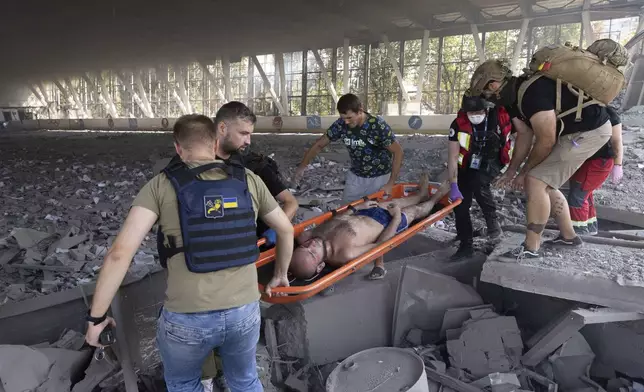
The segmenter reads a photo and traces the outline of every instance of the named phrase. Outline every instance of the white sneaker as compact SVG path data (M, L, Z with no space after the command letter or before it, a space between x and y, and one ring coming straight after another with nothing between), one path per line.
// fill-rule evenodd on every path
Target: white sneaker
M202 380L201 382L204 388L204 392L213 392L213 379L205 379L207 380Z

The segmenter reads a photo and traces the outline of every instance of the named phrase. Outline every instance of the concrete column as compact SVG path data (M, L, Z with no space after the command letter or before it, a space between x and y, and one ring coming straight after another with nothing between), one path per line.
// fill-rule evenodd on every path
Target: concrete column
M439 110L441 98L441 81L442 77L443 53L443 48L444 40L442 36L439 39L438 45L437 80L437 89L435 113L440 113Z
M350 77L350 54L349 39L345 38L343 46L343 94L347 94L350 93L350 87L349 83Z
M530 21L528 18L524 18L522 21L520 32L517 39L517 42L514 49L511 66L511 70L515 73L518 72L517 67L518 60L520 56L522 47L525 40L528 27Z
M157 80L163 83L167 87L169 94L171 94L173 98L179 107L183 115L189 114L190 113L184 104L182 100L177 91L176 84L169 82L168 68L163 69L157 65L155 68L157 75Z
M74 87L69 76L64 79L68 90L73 98L77 107L77 108L84 117L91 117L88 113L88 112L84 104L81 100L79 95L77 91Z
M328 72L321 58L317 49L312 50L319 68L326 83L329 91L333 99L334 105L338 103L338 97L335 88L331 79L328 74Z
M230 78L230 61L228 56L224 55L222 58L222 67L224 82L224 90L226 98L226 101L232 101L232 90Z
M218 97L222 100L226 101L224 93L220 86L219 86L215 77L203 62L198 62L199 66L200 66L202 71L205 76L212 84L216 89Z
M591 23L590 14L590 7L591 5L590 0L584 0L582 8L582 28L586 42L586 46L590 45L596 40Z
M45 107L47 107L47 102L45 98L37 88L36 86L32 84L28 84L28 86L30 90L34 95L39 102L40 100L41 105Z
M150 103L147 97L147 94L140 76L140 72L136 69L133 73L133 79L137 87L138 92L142 102L146 106L148 111L152 118L156 117L153 110Z
M399 84L400 90L402 94L402 98L405 103L410 101L408 93L405 88L402 73L399 65L395 58L394 59L392 48L388 38L385 34L382 37L384 44L386 48L388 58L391 65L393 67Z
M289 108L286 76L285 71L284 57L283 53L276 53L275 58L279 76L280 84L279 83L280 89L280 95L282 107L287 111L281 115L289 115Z
M483 45L479 36L479 33L478 28L476 24L473 23L470 25L475 45L479 59L479 63L483 63L486 59L485 53L484 50Z
M134 91L131 81L126 79L124 74L120 72L115 72L116 77L118 78L120 82L129 93L146 117L153 118L153 114L149 111L147 107L136 92Z
M371 44L366 44L365 47L364 73L364 81L363 79L364 87L364 95L363 106L365 111L368 111L369 84L370 74L370 66Z
M255 67L252 61L248 61L247 71L246 86L246 96L248 103L248 107L254 110L255 86Z
M187 75L186 76L185 68L181 66L176 66L179 72L175 72L175 77L178 82L178 91L181 98L185 106L188 113L193 113L193 109L190 100L185 80Z
M100 72L97 72L96 77L97 82L100 88L102 98L105 100L108 112L113 118L118 118L118 113L112 99L106 84L103 78L101 77Z
M308 82L308 50L306 49L302 51L303 55L302 60L302 82L301 111L301 115L304 116L307 114L307 94L308 86L307 88Z
M422 94L424 83L425 69L427 60L428 50L429 30L424 30L423 37L421 43L421 50L419 67L418 72L417 90L416 101L420 104L422 101Z
M276 93L266 75L263 69L256 56L254 54L251 58L257 70L261 76L265 86L269 92L278 110L281 115L285 115L284 109Z

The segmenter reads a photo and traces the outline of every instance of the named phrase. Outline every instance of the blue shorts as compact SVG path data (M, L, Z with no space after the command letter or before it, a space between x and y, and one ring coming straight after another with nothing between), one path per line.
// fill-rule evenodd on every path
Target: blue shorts
M374 207L366 209L358 210L354 215L371 217L373 219L384 226L385 228L389 225L393 218L387 210L383 208L379 207ZM401 222L396 230L396 234L400 233L408 228L407 216L403 213L401 215Z

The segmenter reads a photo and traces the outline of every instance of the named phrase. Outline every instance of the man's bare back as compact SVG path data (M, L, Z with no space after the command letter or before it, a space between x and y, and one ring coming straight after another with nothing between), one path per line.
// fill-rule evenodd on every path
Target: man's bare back
M336 268L345 264L404 230L415 220L428 216L434 206L448 191L447 184L443 184L437 193L429 200L428 177L424 175L419 184L420 192L416 195L378 203L374 201L368 201L355 207L355 212L349 211L331 219L317 227L302 233L297 239L299 245L294 254L294 262L299 262L298 256L307 259L306 263L313 263L319 259L318 266L323 263Z

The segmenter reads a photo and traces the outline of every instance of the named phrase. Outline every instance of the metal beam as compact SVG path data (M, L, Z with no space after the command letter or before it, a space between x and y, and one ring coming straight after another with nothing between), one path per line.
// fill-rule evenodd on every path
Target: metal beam
M232 90L230 76L230 61L228 56L223 56L221 60L222 64L222 69L224 81L224 89L225 93L226 101L232 101ZM250 97L253 98L255 97Z
M133 88L131 83L127 80L126 80L125 76L122 72L116 71L115 74L117 78L123 86L128 92L139 107L145 116L149 118L154 118L153 113L149 112L147 107Z
M146 107L152 118L155 117L155 114L148 99L143 83L140 76L140 71L136 70L133 73L133 77L135 84L136 82L138 92L141 99L143 103Z
M193 113L193 109L188 94L185 81L186 76L184 72L184 68L179 65L173 68L178 69L178 72L175 71L175 77L178 82L178 91L181 98L188 113L188 114Z
M289 114L288 106L289 107L288 99L287 84L285 70L284 57L283 53L276 53L274 56L278 71L280 84L279 83L280 91L280 95L282 107L286 110L286 113L283 113L284 116Z
M199 61L198 63L201 68L202 72L210 81L214 86L216 89L217 94L221 100L226 101L226 98L223 91L217 82L216 78L214 76L203 62Z
M382 37L386 50L389 61L391 65L394 69L399 85L402 96L404 102L409 102L410 100L408 93L405 88L404 83L403 77L398 63L393 55L393 50L387 36L383 35Z
M177 92L176 85L169 82L168 70L167 66L164 71L160 66L156 66L155 70L157 74L157 79L167 86L168 89L171 93L173 98L179 107L183 115L189 114L189 112L183 103L182 99Z
M530 20L527 18L523 19L521 27L514 50L511 64L511 68L512 72L516 74L518 72L517 67L518 60L521 53L521 50L525 41L528 28Z
M328 74L328 72L319 54L318 50L312 50L319 68L326 83L334 103L335 106L338 102L338 98L335 87L331 79Z
M254 64L261 76L263 81L266 88L269 92L278 110L281 115L285 115L284 109L278 97L259 62L256 56L254 55L251 57Z
M347 94L350 93L350 87L349 83L350 77L350 52L349 39L345 38L343 41L343 94Z
M479 59L479 63L483 63L486 59L485 53L484 50L479 34L478 28L476 24L470 24L470 26L474 41L476 49Z
M423 36L421 43L421 48L420 61L419 65L417 87L416 100L419 105L419 114L421 114L422 104L422 96L424 84L425 68L427 60L428 49L429 39L429 30L425 30Z

